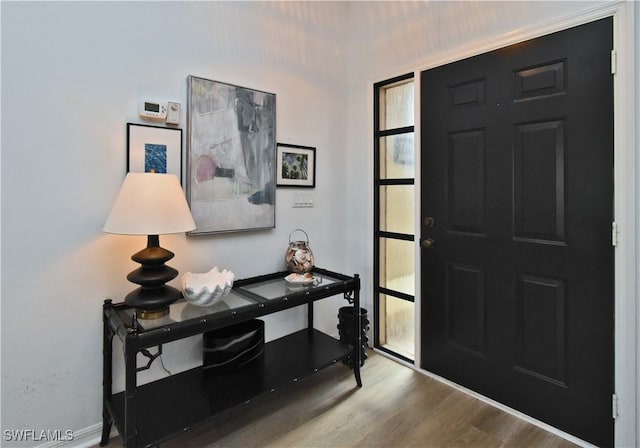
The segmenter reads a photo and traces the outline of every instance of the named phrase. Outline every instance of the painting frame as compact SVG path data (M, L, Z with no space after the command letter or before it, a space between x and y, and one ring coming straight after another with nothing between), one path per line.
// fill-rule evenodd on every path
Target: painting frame
M189 75L187 79L187 105L186 196L197 227L188 235L201 235L275 229L276 193L276 94L201 77Z
M176 175L182 183L182 156L183 152L182 135L182 129L134 123L127 123L127 172L156 172Z
M277 174L277 187L283 187L310 188L316 188L316 147L298 145L283 143L277 143L277 156L276 160ZM288 174L289 169L288 166L293 166L296 172L300 171L300 175ZM307 161L303 165L304 169L299 169L300 157ZM292 159L295 158L297 163L287 162L287 159Z

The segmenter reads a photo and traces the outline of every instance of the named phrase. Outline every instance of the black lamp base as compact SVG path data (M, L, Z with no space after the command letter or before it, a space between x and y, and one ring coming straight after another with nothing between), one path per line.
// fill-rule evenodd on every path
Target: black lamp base
M169 305L181 297L181 292L177 289L167 285L165 283L177 277L179 271L164 264L175 256L172 252L160 247L158 235L149 235L147 247L132 256L132 260L140 263L141 267L133 271L127 276L128 280L141 286L130 293L124 298L126 304L139 310L139 318L144 319L156 319L169 313Z
M138 309L138 317L142 319L154 319L162 317L169 313L169 305L174 302L182 296L180 291L168 285L163 285L158 288L146 288L140 287L130 292L125 298L125 303L129 306Z

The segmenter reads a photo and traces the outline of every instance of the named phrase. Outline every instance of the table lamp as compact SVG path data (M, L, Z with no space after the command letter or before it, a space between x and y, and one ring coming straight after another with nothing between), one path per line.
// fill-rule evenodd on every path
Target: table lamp
M172 252L159 246L159 235L184 232L192 230L196 227L178 179L175 175L155 173L128 173L122 185L103 230L108 233L134 235L147 235L147 247L130 257L142 266L128 274L127 279L141 286L125 296L125 303L139 310L138 316L143 319L155 319L168 314L169 305L182 296L181 292L165 283L177 277L179 271L164 264L175 256Z

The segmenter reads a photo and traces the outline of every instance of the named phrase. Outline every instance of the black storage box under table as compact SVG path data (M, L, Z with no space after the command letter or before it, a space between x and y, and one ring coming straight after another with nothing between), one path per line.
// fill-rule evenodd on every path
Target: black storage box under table
M259 318L203 333L203 368L207 374L233 371L260 357L264 352L265 341L264 332L264 322Z

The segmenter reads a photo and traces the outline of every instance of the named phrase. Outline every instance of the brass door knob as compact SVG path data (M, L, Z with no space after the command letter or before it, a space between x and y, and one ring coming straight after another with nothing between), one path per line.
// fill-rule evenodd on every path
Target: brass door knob
M428 249L430 249L434 248L435 244L435 242L433 239L429 238L422 240L422 247Z

